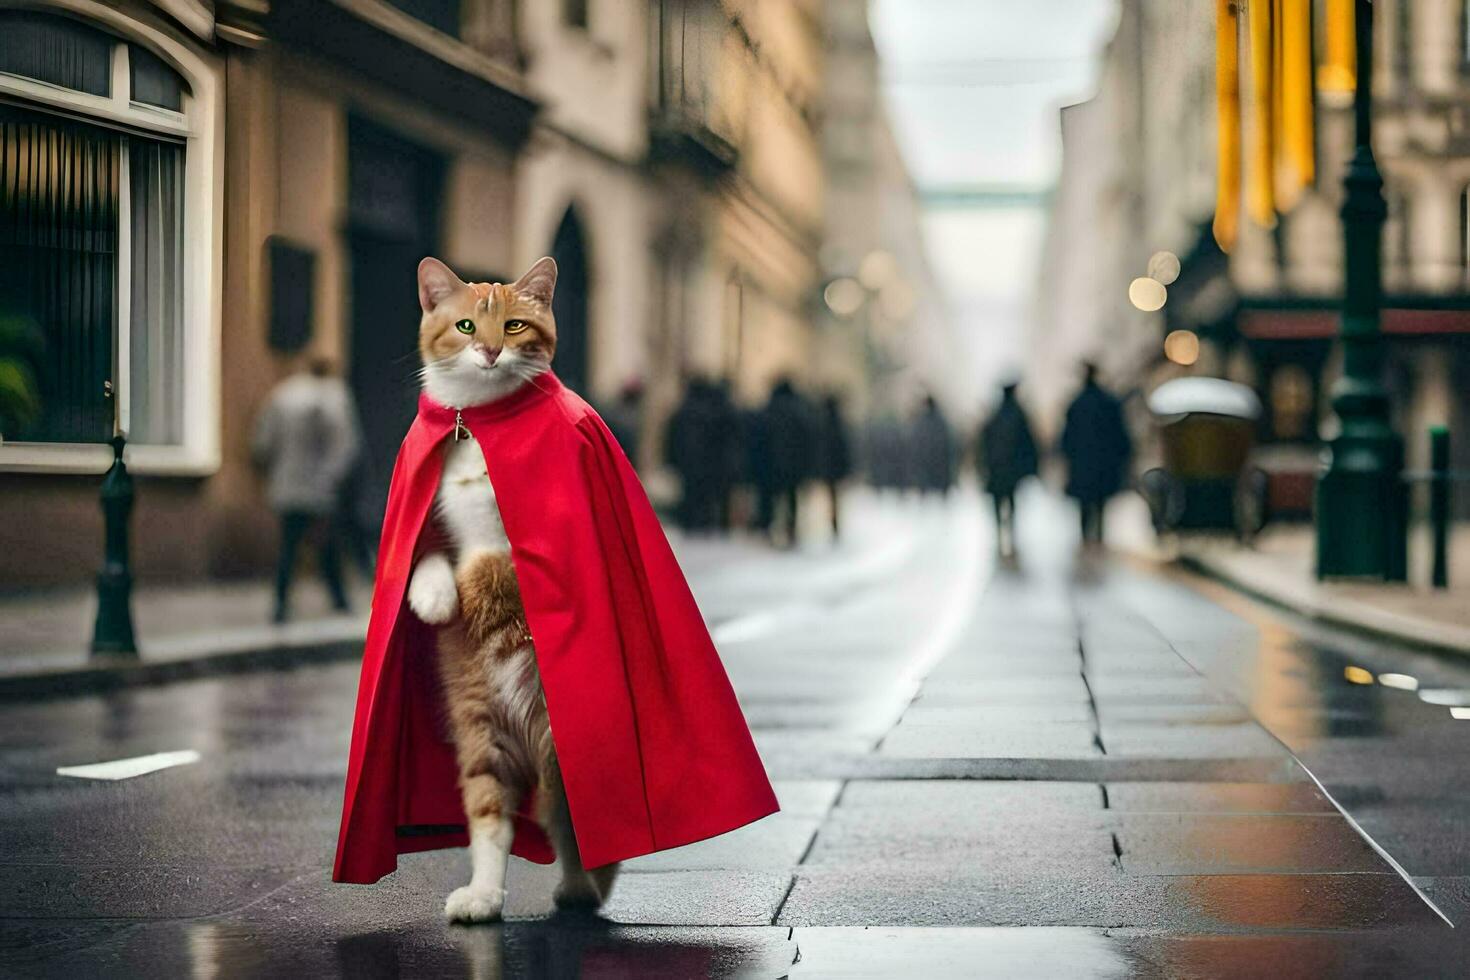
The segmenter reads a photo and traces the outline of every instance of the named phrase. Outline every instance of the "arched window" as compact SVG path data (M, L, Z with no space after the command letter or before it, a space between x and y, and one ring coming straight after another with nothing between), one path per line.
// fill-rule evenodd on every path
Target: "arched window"
M590 377L589 296L590 280L587 250L582 224L575 207L568 207L554 237L551 254L558 267L558 277L553 299L553 308L557 329L557 348L554 365L558 377L568 386L579 393L587 394Z
M67 4L67 12L0 10L0 360L12 381L0 395L0 469L95 469L106 450L85 448L124 431L135 448L129 461L144 470L207 472L217 461L213 327L217 315L212 178L214 80L199 58L152 28L135 25L118 10L88 3ZM175 66L175 57L191 61L207 91L202 106L194 82ZM97 19L82 20L76 12L95 8Z

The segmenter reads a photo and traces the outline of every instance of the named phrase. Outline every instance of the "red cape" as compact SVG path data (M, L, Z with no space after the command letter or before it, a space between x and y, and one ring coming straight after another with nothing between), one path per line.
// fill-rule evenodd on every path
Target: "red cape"
M499 402L463 410L463 421L481 446L512 550L582 861L589 868L720 835L778 810L775 796L698 608L634 471L600 417L549 373ZM466 844L465 819L434 666L434 632L406 608L406 588L430 514L444 456L437 448L454 430L455 412L424 397L398 455L386 511L355 715L334 881L370 883L395 870L397 854ZM513 853L544 864L553 858L548 842L535 824L519 815Z

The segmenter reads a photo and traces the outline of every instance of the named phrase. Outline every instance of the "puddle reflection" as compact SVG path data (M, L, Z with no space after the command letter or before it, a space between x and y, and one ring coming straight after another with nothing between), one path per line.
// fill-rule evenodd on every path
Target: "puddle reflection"
M183 946L188 958L187 975L196 980L288 976L334 976L380 980L433 976L488 980L516 977L599 980L636 976L679 977L713 977L780 976L788 973L797 951L785 928L694 929L681 927L623 927L594 919L568 918L464 928L423 924L401 929L385 929L339 937L304 935L254 929L244 924L200 923L186 927ZM175 962L176 953L157 937L137 954L160 967Z
M1294 631L1275 624L1262 624L1247 691L1247 703L1251 711L1271 731L1294 738L1360 738L1381 735L1387 728L1384 699L1385 691L1375 680L1374 675L1335 650L1307 641Z

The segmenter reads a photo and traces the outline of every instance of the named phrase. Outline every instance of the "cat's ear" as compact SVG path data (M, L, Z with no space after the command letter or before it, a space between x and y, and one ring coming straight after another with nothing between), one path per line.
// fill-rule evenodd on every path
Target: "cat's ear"
M417 273L418 291L422 310L426 313L431 312L444 300L466 286L444 263L434 257L426 257L419 264Z
M512 286L516 292L530 297L550 307L557 277L557 265L551 257L543 257L533 264L530 270Z

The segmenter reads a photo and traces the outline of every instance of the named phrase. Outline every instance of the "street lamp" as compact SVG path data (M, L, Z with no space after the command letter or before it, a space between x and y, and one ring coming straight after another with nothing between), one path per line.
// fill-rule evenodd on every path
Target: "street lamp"
M1403 443L1390 425L1388 397L1381 381L1385 348L1380 327L1382 230L1386 214L1381 177L1371 148L1373 4L1368 0L1356 0L1355 150L1344 181L1345 197L1341 212L1345 239L1345 282L1340 334L1344 353L1343 374L1333 387L1332 405L1341 423L1340 433L1325 447L1316 489L1317 577L1358 577L1402 582L1406 577L1407 494L1402 483Z

